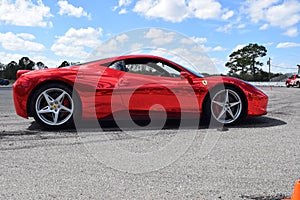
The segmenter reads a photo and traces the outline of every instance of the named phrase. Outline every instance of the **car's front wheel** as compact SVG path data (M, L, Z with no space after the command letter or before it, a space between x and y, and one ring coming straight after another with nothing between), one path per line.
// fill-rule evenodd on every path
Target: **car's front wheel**
M70 127L73 123L73 117L75 113L77 113L78 106L74 105L77 103L72 96L72 90L68 86L60 84L55 84L51 83L41 87L33 94L32 99L30 106L34 118L38 123L47 128L63 128Z
M206 117L210 118L210 120L209 120L212 125L219 124L229 125L238 123L239 122L245 118L247 113L247 102L241 92L234 88L235 87L225 86L224 88L220 89L216 89L212 91L211 90L210 97L207 99L206 104L204 110Z

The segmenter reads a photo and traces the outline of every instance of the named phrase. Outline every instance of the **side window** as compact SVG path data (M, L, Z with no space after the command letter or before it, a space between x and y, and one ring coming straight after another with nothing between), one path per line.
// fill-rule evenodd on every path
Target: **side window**
M126 67L127 68L129 72L134 73L146 75L159 76L160 74L155 68L151 67L152 66L148 64L150 63L145 63L147 64L127 64Z
M155 76L165 77L180 78L180 69L176 69L175 67L155 59L144 59L138 58L140 59L130 59L120 60L113 63L108 66L109 68L122 71L127 72L146 75Z
M146 62L148 63L136 64L126 64L126 68L127 68L129 72L134 73L146 75L157 76L164 77L168 77L179 78L180 76L180 71L177 70L167 65L160 62Z
M180 76L180 71L177 70L168 65L164 64L159 62L159 63L156 64L161 67L161 68L167 72L168 76L176 78L179 78Z
M121 61L118 61L109 66L109 68L110 68L126 72L129 70L126 68L125 62L123 60L119 60Z

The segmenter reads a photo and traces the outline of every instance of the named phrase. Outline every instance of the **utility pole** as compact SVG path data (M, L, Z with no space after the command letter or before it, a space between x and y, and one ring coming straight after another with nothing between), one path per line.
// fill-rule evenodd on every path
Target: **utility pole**
M271 59L269 56L269 61L268 59L267 63L269 67L269 83L271 80Z

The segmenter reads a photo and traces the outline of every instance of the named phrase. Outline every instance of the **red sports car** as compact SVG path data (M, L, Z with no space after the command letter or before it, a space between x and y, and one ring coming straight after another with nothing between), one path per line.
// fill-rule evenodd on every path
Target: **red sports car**
M205 77L193 70L163 58L149 55L128 55L109 58L73 66L62 68L31 71L21 70L17 72L17 80L13 86L14 103L17 114L24 118L33 117L40 124L48 128L61 128L74 124L74 118L87 119L112 119L116 117L135 117L139 118L151 115L159 117L161 113L170 118L180 118L184 116L196 116L209 121L227 125L237 123L247 117L265 115L268 101L268 97L259 89L242 80L223 76L217 76Z

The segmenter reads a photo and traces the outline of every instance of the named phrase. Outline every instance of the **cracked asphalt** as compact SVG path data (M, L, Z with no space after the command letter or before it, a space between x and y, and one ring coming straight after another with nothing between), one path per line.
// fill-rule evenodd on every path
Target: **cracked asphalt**
M154 128L142 128L134 131L129 128L121 130L112 125L103 129L96 127L88 127L78 130L66 130L54 131L44 130L31 119L24 119L16 115L13 105L11 87L0 87L0 199L175 199L192 199L211 200L220 199L233 200L238 199L275 200L290 196L292 192L294 183L300 176L300 111L300 88L290 88L270 87L261 88L269 95L268 115L260 117L248 119L240 125L229 127L228 131L220 131L215 128L209 129L202 125L196 130L189 126L180 128L170 125L162 130Z

